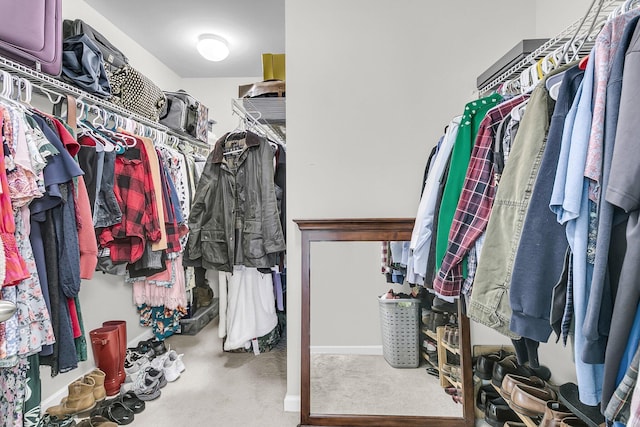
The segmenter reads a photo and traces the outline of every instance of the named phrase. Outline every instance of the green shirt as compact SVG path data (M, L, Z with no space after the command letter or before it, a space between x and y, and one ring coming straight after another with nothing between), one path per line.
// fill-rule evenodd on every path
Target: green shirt
M503 99L501 95L495 93L490 96L473 101L466 104L450 160L450 168L443 194L438 219L436 234L435 272L439 270L447 250L449 233L461 193L463 188L468 166L470 161L471 154L480 125L489 110L499 104ZM463 263L465 278L466 276L466 263Z

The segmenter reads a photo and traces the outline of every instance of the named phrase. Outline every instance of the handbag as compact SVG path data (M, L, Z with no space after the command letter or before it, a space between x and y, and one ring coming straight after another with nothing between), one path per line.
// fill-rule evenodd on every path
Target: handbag
M88 24L80 19L72 20L63 20L63 35L65 39L74 36L84 34L96 45L101 52L105 64L105 68L119 68L127 64L128 64L128 58L105 37Z
M208 108L186 92L182 90L175 92L165 92L167 100L164 110L160 113L160 123L175 131L191 136L205 142L208 140Z
M166 98L164 92L147 77L130 65L126 64L116 69L112 70L107 69L107 77L110 83L112 96L109 101L128 110L138 114L155 122L159 121L160 114L166 103Z
M81 34L65 38L63 45L62 75L63 79L88 92L98 96L107 98L111 96L111 91L104 65L102 53L86 34Z
M54 76L59 76L61 72L62 56L62 39L61 0L0 0L0 48L0 55L35 69Z

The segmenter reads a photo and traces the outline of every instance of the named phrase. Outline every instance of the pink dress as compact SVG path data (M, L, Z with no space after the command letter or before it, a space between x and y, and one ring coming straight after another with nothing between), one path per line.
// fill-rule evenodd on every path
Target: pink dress
M1 114L0 119L0 126L3 131L3 154L0 158L0 236L4 249L6 269L5 276L2 286L6 286L15 285L30 276L25 263L19 253L15 237L15 226L13 209L12 207L5 163L5 141L11 139L11 129L10 122L5 121L6 110L0 109Z

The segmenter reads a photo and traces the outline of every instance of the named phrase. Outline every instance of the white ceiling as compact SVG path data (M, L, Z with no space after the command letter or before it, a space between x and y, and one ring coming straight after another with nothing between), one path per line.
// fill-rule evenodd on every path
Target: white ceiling
M285 41L284 0L85 0L90 5L156 57L179 75L186 78L201 77L253 77L262 75L262 53L285 53ZM200 56L195 47L199 34L212 33L224 37L229 43L231 52L228 58L220 62L210 62Z

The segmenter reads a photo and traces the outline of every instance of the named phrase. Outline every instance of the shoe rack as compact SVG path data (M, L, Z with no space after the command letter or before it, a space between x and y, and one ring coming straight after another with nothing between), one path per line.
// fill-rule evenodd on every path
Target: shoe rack
M456 355L459 361L460 352L459 348L452 346L445 338L446 331L448 327L446 326L440 326L436 328L437 347L440 378L440 383L443 388L451 386L462 389L462 384L459 379L459 376L456 380L451 373L450 375L444 367L445 364L452 366L448 362L450 355ZM453 369L461 370L459 364L453 365Z
M440 369L438 361L439 355L434 360L430 357L425 346L421 346L421 352L423 358L429 366L436 369L440 372ZM437 333L428 329L425 325L422 328L422 334L436 342L436 348L438 342ZM424 340L424 336L423 338L422 343Z

